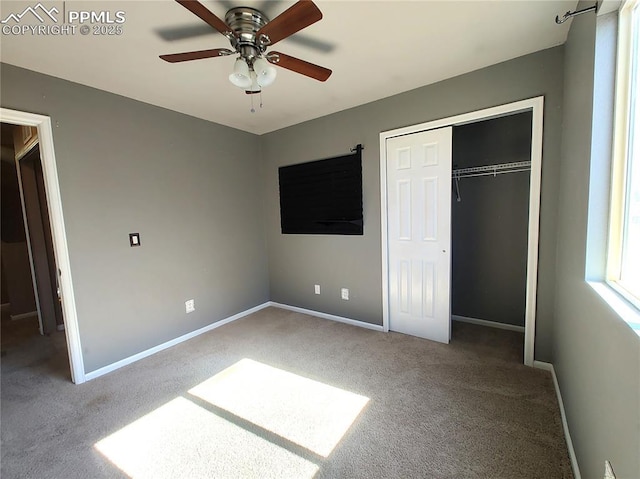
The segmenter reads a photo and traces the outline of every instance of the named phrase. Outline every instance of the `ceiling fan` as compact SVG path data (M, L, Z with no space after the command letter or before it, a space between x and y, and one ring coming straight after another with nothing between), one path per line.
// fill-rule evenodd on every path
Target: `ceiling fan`
M248 7L235 7L228 10L223 21L197 0L175 0L180 4L230 40L232 49L220 48L173 54L160 55L161 59L171 63L233 55L238 54L233 70L228 79L236 86L245 90L247 94L259 93L261 89L273 83L277 73L272 64L323 82L332 74L331 70L282 53L273 51L267 52L267 48L322 19L322 13L311 0L300 0L292 6L272 20L259 10Z

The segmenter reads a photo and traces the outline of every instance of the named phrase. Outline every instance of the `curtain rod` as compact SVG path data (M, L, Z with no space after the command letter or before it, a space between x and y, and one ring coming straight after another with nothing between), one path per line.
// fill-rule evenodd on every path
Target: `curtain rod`
M559 16L556 16L555 21L558 24L562 24L568 20L568 19L590 11L594 11L594 13L597 11L598 3L594 4L596 5L579 10L571 12L572 11L567 11L560 20Z

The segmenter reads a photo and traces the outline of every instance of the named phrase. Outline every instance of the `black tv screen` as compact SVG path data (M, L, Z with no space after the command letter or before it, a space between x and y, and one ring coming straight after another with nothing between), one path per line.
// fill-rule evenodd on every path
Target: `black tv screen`
M281 227L283 234L322 234L345 235L363 235L362 180L361 147L353 154L334 158L287 166L279 168Z

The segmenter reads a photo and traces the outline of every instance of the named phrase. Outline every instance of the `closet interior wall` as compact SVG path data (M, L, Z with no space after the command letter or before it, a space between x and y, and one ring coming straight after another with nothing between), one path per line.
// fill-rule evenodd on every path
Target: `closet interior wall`
M461 178L456 182L455 169L506 163L530 161L532 115L531 111L453 127L453 178L452 185L452 256L451 287L452 315L524 327L525 317L529 192L530 171L522 171Z

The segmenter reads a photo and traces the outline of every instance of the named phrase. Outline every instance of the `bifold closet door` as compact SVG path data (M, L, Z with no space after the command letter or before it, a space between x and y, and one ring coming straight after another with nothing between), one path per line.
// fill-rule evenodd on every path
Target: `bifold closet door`
M452 128L448 127L403 136L387 140L387 213L389 325L391 330L441 342L448 343L450 338L451 191Z

